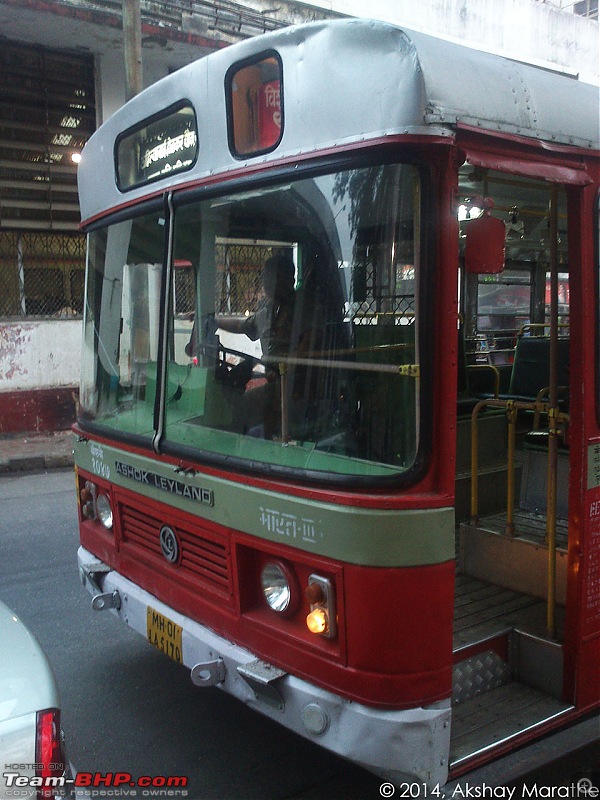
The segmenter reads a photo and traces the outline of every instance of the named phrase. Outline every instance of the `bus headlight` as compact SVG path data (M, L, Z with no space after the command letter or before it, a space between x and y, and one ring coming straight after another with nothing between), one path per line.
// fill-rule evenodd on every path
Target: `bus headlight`
M293 573L281 563L269 561L261 569L261 584L264 597L270 608L279 613L286 615L292 614L296 610L298 603L298 594Z
M98 518L105 528L111 529L113 525L113 514L111 505L108 497L104 494L99 494L96 500L96 512Z

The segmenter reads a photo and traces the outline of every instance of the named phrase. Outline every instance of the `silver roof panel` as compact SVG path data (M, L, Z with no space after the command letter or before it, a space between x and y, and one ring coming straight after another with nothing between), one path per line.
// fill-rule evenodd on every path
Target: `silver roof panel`
M348 19L294 26L256 37L206 56L154 84L117 111L90 139L84 150L78 173L82 219L86 221L108 210L156 191L257 163L266 163L340 145L406 133L452 136L457 123L486 130L507 132L546 141L595 149L599 147L599 89L571 78L377 21ZM115 181L98 181L98 165L114 170L114 145L118 134L182 99L190 100L197 111L199 154L193 169L126 192L119 191ZM225 74L230 66L269 50L276 50L283 64L284 132L279 146L272 153L240 160L231 154L228 144L225 105Z

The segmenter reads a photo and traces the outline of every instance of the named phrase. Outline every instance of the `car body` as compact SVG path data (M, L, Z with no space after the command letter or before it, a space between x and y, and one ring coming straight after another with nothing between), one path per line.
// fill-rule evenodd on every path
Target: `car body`
M38 798L65 797L65 782L70 774L65 755L60 716L60 702L58 688L50 663L36 639L14 612L0 601L0 726L0 800L17 797Z

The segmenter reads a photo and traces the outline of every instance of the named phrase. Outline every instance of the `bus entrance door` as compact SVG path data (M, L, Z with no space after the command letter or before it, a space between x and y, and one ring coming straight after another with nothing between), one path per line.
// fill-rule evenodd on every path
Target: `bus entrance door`
M569 456L567 440L569 387L568 383L569 333L568 304L559 302L559 282L568 284L565 197L556 188L487 172L474 177L485 181L487 191L495 190L496 215L504 219L506 233L503 271L469 271L467 243L462 303L467 380L472 387L470 407L459 407L458 459L469 464L469 503L456 501L459 530L457 587L455 601L453 696L454 708L451 758L455 769L501 739L508 741L572 708L563 691L564 636L567 572ZM461 194L476 194L473 172L465 174ZM469 224L468 211L465 225L467 241Z

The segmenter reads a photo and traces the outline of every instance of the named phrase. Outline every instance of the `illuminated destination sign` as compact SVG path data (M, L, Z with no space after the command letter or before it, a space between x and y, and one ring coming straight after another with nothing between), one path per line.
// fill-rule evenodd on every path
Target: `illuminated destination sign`
M162 175L169 171L184 169L191 164L196 154L196 131L188 129L177 136L166 136L157 144L153 143L143 151L140 157L140 169L151 179L155 174Z
M169 110L159 117L135 127L124 134L117 140L116 155L117 180L120 190L127 190L191 168L195 162L198 151L198 142L195 113L190 105L181 105Z
M177 172L185 169L193 163L197 149L197 136L195 130L188 129L176 136L160 135L158 143L150 142L140 153L140 172L148 181L171 172Z

